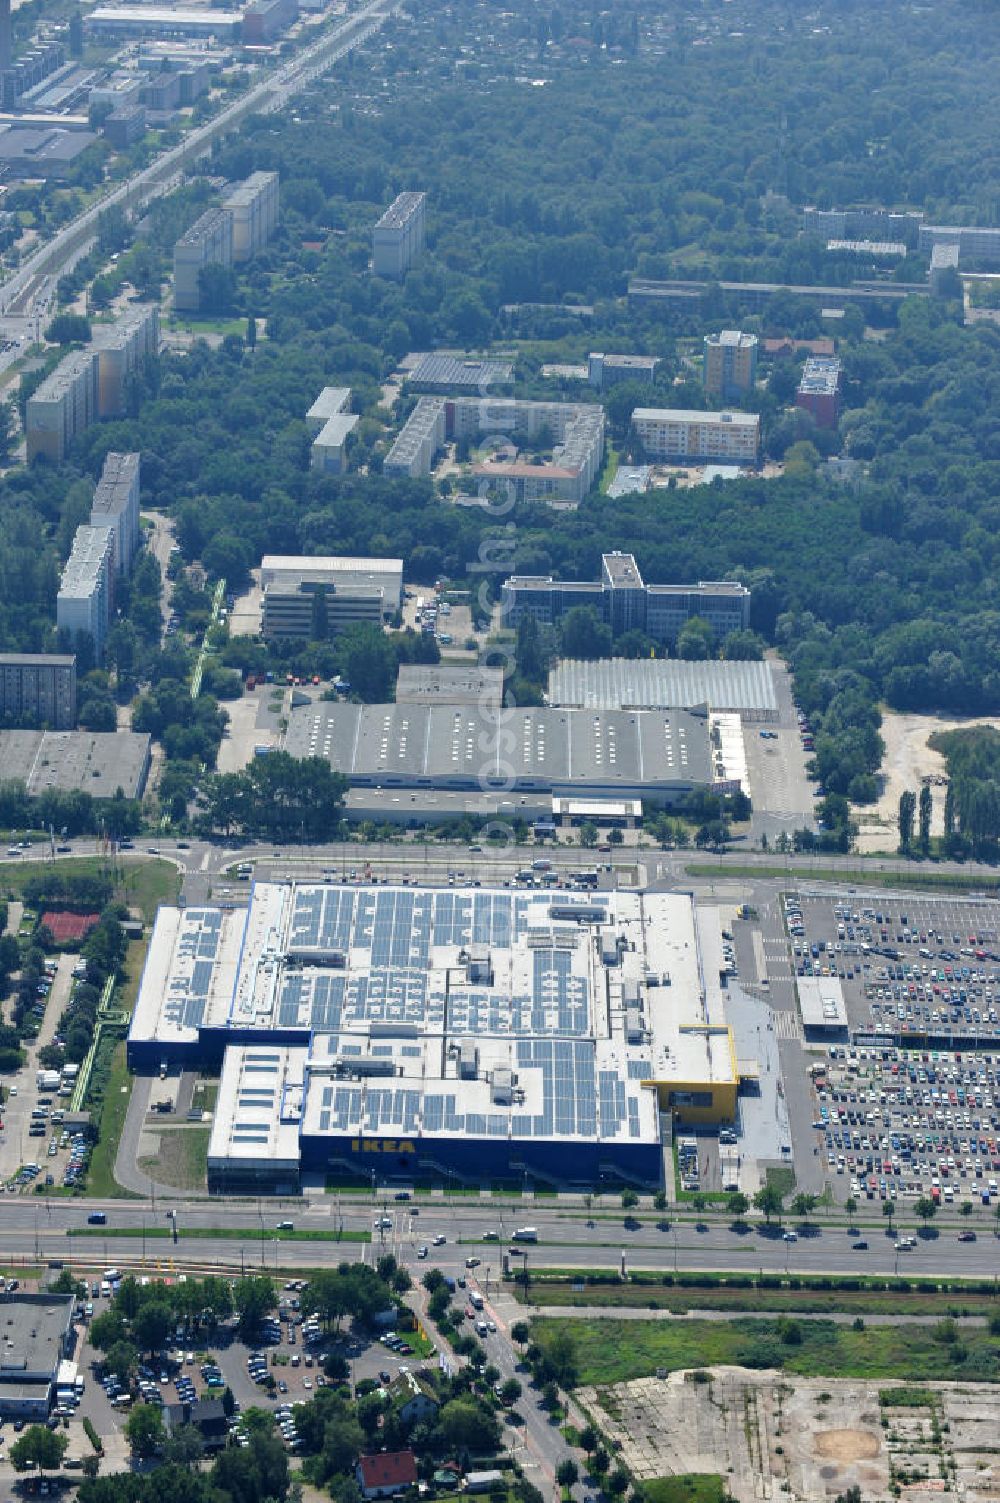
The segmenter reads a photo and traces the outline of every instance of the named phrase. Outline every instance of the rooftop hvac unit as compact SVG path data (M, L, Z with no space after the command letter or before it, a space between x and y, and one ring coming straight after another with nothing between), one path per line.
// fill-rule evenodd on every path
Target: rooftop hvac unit
M459 1079L478 1079L479 1052L477 1047L472 1041L463 1041L460 1046L459 1055Z

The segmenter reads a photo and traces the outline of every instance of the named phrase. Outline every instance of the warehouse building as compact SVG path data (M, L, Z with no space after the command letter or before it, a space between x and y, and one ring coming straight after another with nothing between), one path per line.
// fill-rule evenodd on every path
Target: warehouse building
M73 1295L18 1293L0 1292L0 1327L3 1333L0 1348L0 1419L44 1424L48 1417L57 1379L72 1353L74 1343L73 1318L76 1301Z
M688 661L672 659L630 659L615 658L589 661L561 660L549 673L547 699L550 705L594 710L687 708L706 703L713 711L737 713L744 722L774 723L780 715L771 665L765 661Z
M427 353L420 356L407 374L406 383L409 390L435 395L485 396L491 386L510 385L514 379L514 368L512 362L495 359L476 359L460 355L441 353Z
M95 662L100 663L110 622L114 593L114 563L115 549L113 528L106 526L80 525L76 531L71 552L62 574L57 599L57 625L75 643L80 636L89 636L92 640Z
M602 556L602 578L594 581L558 581L549 576L512 576L502 583L501 608L504 625L514 630L523 617L531 615L542 624L552 625L575 606L593 606L616 637L635 628L661 641L673 641L691 616L705 620L719 640L749 625L750 590L736 581L701 582L696 585L646 585L633 555L613 551Z
M399 705L475 705L494 715L503 706L503 669L470 665L417 665L403 664L398 668L395 701Z
M84 19L84 34L93 40L154 38L171 39L184 37L236 41L240 39L243 22L243 12L209 8L167 8L150 5L130 6L98 5Z
M63 792L85 792L95 799L112 799L120 792L128 799L139 799L144 792L150 764L151 739L148 734L120 731L114 732L3 730L0 734L0 760L5 778L24 784L28 795L37 796L54 789Z
M731 1034L720 1018L721 982L712 961L703 964L692 901L685 895L614 892L574 896L531 890L372 888L319 884L256 884L248 909L164 908L157 917L127 1045L130 1068L222 1066L208 1155L210 1190L295 1190L300 1174L362 1168L379 1176L526 1179L594 1186L606 1174L649 1186L662 1183L661 1111L670 1110L687 1122L733 1120L740 1077Z
M174 306L179 311L196 312L200 309L202 296L200 274L208 265L218 265L229 269L233 263L233 217L227 209L218 208L206 210L176 242L174 250Z
M229 192L223 202L223 207L232 217L232 261L239 264L250 259L268 244L278 226L279 176L277 172L256 171ZM273 4L290 4L294 15L294 0L273 0Z
M322 701L291 710L283 748L296 758L323 757L356 788L441 792L544 795L549 797L638 798L663 807L678 804L693 791L712 786L729 793L728 783L716 781L707 709L603 713L526 707L485 715L478 706L382 704L365 705Z
M76 725L76 657L71 654L32 654L0 653L0 720L6 723L17 722L48 726L58 730L68 730Z
M404 192L398 195L376 224L373 231L373 270L376 275L400 281L423 252L425 242L426 195L422 192Z
M140 455L136 453L121 453L109 452L106 456L101 477L96 488L90 518L91 527L110 527L113 534L113 565L118 576L127 576L131 571L140 541L139 501L140 479Z
M758 414L731 411L715 412L653 408L638 408L632 414L632 428L650 458L680 461L732 460L737 463L753 465L757 462L760 444L760 418Z
M402 560L336 557L267 555L262 559L260 580L263 606L262 629L264 639L283 638L323 641L349 625L362 621L380 625L395 618L402 603Z

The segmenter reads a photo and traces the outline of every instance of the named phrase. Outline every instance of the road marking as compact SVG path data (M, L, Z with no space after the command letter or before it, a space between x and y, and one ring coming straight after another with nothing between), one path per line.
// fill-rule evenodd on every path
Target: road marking
M800 1020L796 1012L789 1011L776 1011L772 1014L774 1022L774 1032L776 1040L791 1041L802 1041L803 1035Z

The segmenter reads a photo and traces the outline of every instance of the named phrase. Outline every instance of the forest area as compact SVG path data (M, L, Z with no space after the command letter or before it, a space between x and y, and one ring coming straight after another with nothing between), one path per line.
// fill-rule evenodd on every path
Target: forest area
M479 586L484 549L503 564L484 574L492 597L509 571L593 578L604 549L633 550L649 582L735 577L753 587L752 630L792 662L799 699L816 728L816 772L829 793L870 800L882 754L879 706L976 714L1000 712L1000 329L962 326L959 301L911 297L877 330L850 304L837 334L845 375L840 451L861 467L850 486L828 479L820 436L785 415L799 364L779 360L754 398L775 451L790 455L783 476L609 498L595 489L575 512L521 504L501 534L487 510L456 506L427 481L392 480L379 473L394 428L378 405L380 384L408 349L492 347L512 351L523 388L540 395L542 360L585 359L587 348L625 349L662 358L657 397L665 405L700 405L677 345L721 324L713 299L668 317L628 306L628 275L836 280L822 243L798 233L794 205L868 203L922 208L931 221L996 223L1000 193L996 152L1000 110L993 67L1000 19L991 7L841 6L826 25L779 4L705 6L694 16L641 7L614 21L586 6L458 4L445 19L415 1L407 18L300 101L297 118L254 118L213 156L213 179L275 168L281 175L281 228L225 293L248 334L165 354L132 391L128 418L92 427L63 466L11 471L0 484L0 640L6 648L51 649L58 569L109 449L142 450L143 504L173 515L183 558L237 590L264 552L402 555L407 580ZM400 286L368 275L371 225L393 192L417 184L429 194L429 252ZM354 473L334 479L311 471L305 412L323 384L351 385L360 419ZM120 260L148 294L160 288L180 213L166 202L131 238ZM131 671L153 673L137 724L167 729L157 704L183 676L183 663L149 666L153 638L141 628L121 645ZM823 333L816 304L788 296L740 322L761 335ZM172 754L189 769L213 756L222 730L210 691ZM592 305L588 324L535 322L526 337L503 310L518 301ZM477 39L494 25L511 58L455 69L456 27ZM628 391L606 397L611 437L627 454ZM205 181L185 189L181 208L193 213L211 194ZM911 254L896 275L913 282L926 271ZM91 685L105 717L104 684Z

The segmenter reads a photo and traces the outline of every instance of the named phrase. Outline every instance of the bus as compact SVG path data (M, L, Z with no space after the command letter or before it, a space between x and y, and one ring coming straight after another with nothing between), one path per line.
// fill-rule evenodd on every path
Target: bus
M523 1242L536 1243L538 1239L538 1233L537 1228L529 1226L516 1229L512 1235L512 1241Z

